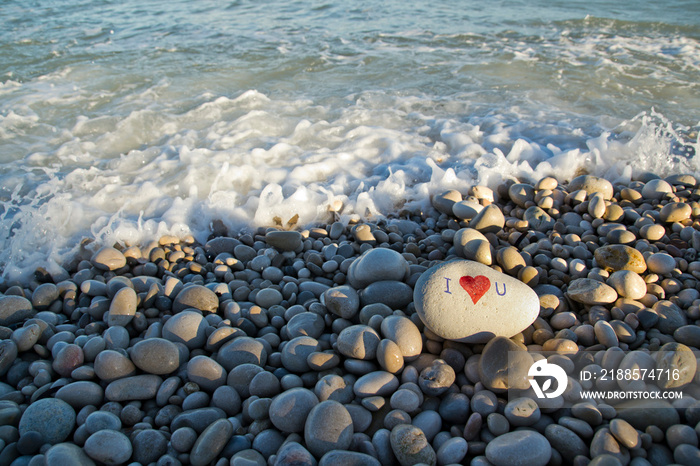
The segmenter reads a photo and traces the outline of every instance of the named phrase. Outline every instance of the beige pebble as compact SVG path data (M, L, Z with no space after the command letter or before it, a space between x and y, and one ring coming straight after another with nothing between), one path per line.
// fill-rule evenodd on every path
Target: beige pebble
M623 270L612 273L606 282L609 286L613 287L618 294L619 295L624 298L629 298L634 300L643 298L642 297L646 294L647 288L646 284L641 276L635 272L626 270Z
M485 186L474 186L471 191L473 196L480 200L485 200L491 202L495 202L495 196L493 190Z
M602 193L598 192L589 197L588 212L593 218L602 218L605 213L606 207L605 200Z
M508 190L508 194L511 200L517 205L521 207L527 207L527 202L534 202L535 192L534 187L531 185L523 183L517 183L510 186Z
M404 364L404 359L401 353L401 350L396 343L388 339L381 340L377 349L377 361L382 368L386 371L395 374L402 370Z
M483 233L496 233L502 230L505 224L505 218L500 208L495 204L490 204L482 209L469 223L469 227L474 229Z
M557 187L558 183L558 181L553 177L544 177L537 183L536 188L538 190L553 190Z
M689 204L683 203L673 202L665 205L659 213L659 217L660 221L669 223L680 222L689 218L692 213L692 208Z
M517 274L520 269L526 266L525 261L520 253L516 248L511 246L512 247L500 248L497 253L497 262L502 267L504 272L513 275Z
M587 278L575 279L570 283L567 292L568 296L575 301L585 304L593 305L600 304L607 304L615 302L618 297L617 293L615 289L601 282Z
M541 350L546 351L556 352L562 354L576 354L578 351L578 345L574 341L562 338L552 338L544 343Z
M475 239L476 240L469 241L464 247L464 257L467 259L476 261L485 265L489 265L493 264L493 253L491 245L488 241Z
M666 232L664 226L657 224L648 224L641 227L639 233L641 237L650 241L658 241L662 239Z

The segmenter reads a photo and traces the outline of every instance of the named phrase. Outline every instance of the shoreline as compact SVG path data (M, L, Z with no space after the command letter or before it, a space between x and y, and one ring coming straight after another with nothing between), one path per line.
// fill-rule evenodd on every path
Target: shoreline
M683 372L688 395L671 403L665 401L640 408L647 416L617 412L613 405L576 399L576 390L567 391L566 407L531 406L517 396L485 375L510 370L507 361L494 356L496 343L529 354L549 352L571 361L587 350L601 355L587 362L605 371L617 352L643 368L640 353L670 353L675 368L700 348L700 202L700 183L688 174L661 179L648 173L624 187L585 174L564 185L549 177L534 184L505 182L495 192L480 185L465 193L450 190L431 199L435 210L415 217L344 226L339 222L298 232L259 228L254 234L212 238L205 244L169 236L145 246L118 249L85 244L83 257L55 276L39 272L29 288L5 283L0 300L0 412L5 422L0 459L49 464L61 458L77 463L240 464L289 464L295 458L303 464L342 462L349 464L507 464L527 457L529 464L586 464L587 458L602 464L692 463L699 460L700 374ZM473 260L509 276L536 291L540 306L536 319L520 332L474 344L445 340L426 327L416 311L415 284L432 267L450 260ZM396 253L358 272L357 258L382 248ZM57 425L46 427L43 412L54 413ZM328 290L343 289L341 298Z

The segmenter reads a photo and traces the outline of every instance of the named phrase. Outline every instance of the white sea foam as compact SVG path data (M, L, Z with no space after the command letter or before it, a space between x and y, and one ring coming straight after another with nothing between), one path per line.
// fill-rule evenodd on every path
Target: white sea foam
M102 243L140 244L164 234L193 235L202 242L210 233L213 220L221 221L231 232L288 221L297 215L299 227L335 220L327 207L338 200L343 206L338 219L373 221L404 212L424 212L430 210L430 195L454 188L466 193L470 186L484 184L493 187L505 179L535 180L550 174L565 182L583 170L623 182L639 171L698 173L700 160L672 154L672 142L680 137L659 114L642 115L590 140L568 132L568 127L545 126L545 133L558 132L565 145L542 145L526 135L536 131L536 123L520 120L512 124L489 117L482 119L437 118L425 115L436 102L375 92L349 96L343 108L318 106L307 100L279 100L250 89L235 98L201 96L202 103L185 112L158 112L145 108L121 118L79 116L55 155L33 154L26 158L26 173L15 181L14 193L3 200L4 210L0 221L4 275L9 278L25 276L40 265L55 267L76 251L83 237Z

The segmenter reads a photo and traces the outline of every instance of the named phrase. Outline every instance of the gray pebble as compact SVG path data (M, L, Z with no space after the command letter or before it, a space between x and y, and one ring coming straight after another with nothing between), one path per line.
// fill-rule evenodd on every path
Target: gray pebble
M548 463L552 455L551 446L544 436L534 431L522 430L510 432L497 437L487 444L485 453L488 460L496 466L507 466L515 464L539 465L543 466Z
M24 412L19 422L19 434L22 435L29 431L36 431L43 435L46 442L52 444L56 444L66 440L74 428L76 419L76 414L73 408L63 400L52 398L44 398L29 405Z
M270 406L270 420L274 426L283 432L294 433L298 433L302 432L308 415L312 408L318 404L319 400L313 392L304 388L294 388L285 391L275 397Z
M392 451L401 465L411 465L421 463L429 465L435 465L437 460L435 452L422 430L414 425L406 424L401 424L396 426L392 429L390 438Z
M304 438L307 447L312 454L317 457L321 457L326 453L333 450L347 450L350 446L354 432L353 427L352 419L346 408L341 404L335 401L327 400L319 403L311 409L306 420L304 431Z
M218 456L234 433L232 424L226 419L219 419L209 425L200 435L192 448L190 455L190 463L194 466L204 466L208 464Z
M83 448L86 454L94 460L109 465L116 465L124 463L131 457L133 450L131 442L127 436L118 431L112 430L100 430L91 435L87 439Z

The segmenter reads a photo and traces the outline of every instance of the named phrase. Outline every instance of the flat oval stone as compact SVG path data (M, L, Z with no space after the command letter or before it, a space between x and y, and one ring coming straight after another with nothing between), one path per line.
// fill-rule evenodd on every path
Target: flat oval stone
M173 313L178 313L189 308L194 308L204 312L214 313L218 310L219 301L217 296L213 291L206 287L201 285L190 285L182 289L177 295L172 304Z
M353 288L358 289L364 288L374 282L385 280L403 281L409 272L409 265L401 254L391 249L385 248L375 248L364 253L359 257L353 261L349 268L347 277L349 283Z
M371 455L354 451L340 450L333 450L323 455L319 461L317 466L334 466L341 465L364 466L380 466L382 463ZM306 463L293 463L305 466L308 464ZM311 466L315 463L315 459L313 463L307 463ZM279 463L282 464L292 464L291 463ZM280 454L278 453L277 457L280 458Z
M125 463L131 457L133 450L131 443L128 437L120 432L106 429L94 433L87 439L84 446L84 450L90 458L106 465L117 465Z
M247 364L253 364L263 367L267 361L267 352L263 344L257 340L247 336L240 336L224 344L219 351L216 358L218 363L225 368L228 372L240 365Z
M202 315L193 311L184 311L172 316L166 321L162 329L162 337L174 343L184 343L190 350L203 347L207 340L206 330L208 324Z
M36 431L43 435L45 442L51 444L56 444L65 441L71 433L75 425L76 419L76 414L73 408L69 404L62 400L54 398L43 398L29 405L23 413L18 426L20 436L29 431Z
M590 175L582 175L575 178L569 183L568 190L570 193L579 190L583 190L590 195L596 193L602 194L605 200L610 200L613 195L613 187L611 182L602 178Z
M427 328L442 338L468 343L486 343L495 336L511 337L528 327L539 315L540 305L538 296L531 288L518 280L477 262L462 260L448 262L432 267L422 274L415 285L414 300L416 311Z
M123 253L112 247L103 247L94 254L91 259L91 262L98 270L109 271L120 269L126 265L126 258Z
M545 429L544 433L550 444L554 448L565 458L573 458L579 455L588 456L589 449L585 442L574 432L568 428L558 424L550 424Z
M179 362L180 354L178 348L174 343L162 338L149 338L140 341L133 346L130 353L130 357L132 361L137 367L143 371L151 374L162 375L168 374L176 370L179 366Z
M383 280L369 284L360 294L360 302L362 306L380 303L385 305L393 309L404 309L412 300L413 289L408 285L400 281L392 280Z
M333 287L325 292L322 297L322 301L330 312L345 319L350 320L356 315L360 307L360 299L356 290L348 285L343 285L341 286Z
M233 435L234 431L232 424L228 419L219 419L211 424L201 433L193 447L190 454L190 463L194 466L204 466L216 459Z
M124 327L132 321L136 312L138 300L136 292L133 289L125 287L118 290L114 296L110 304L107 322L108 326L122 326Z
M659 219L663 222L672 223L681 221L690 218L692 211L691 205L684 203L672 202L665 205L664 206L659 213Z
M515 431L506 433L497 437L488 443L486 447L485 454L490 463L496 466L510 466L516 464L535 466L543 466L548 463L552 455L551 446L545 437L537 432L524 430L520 431Z
M647 264L641 252L629 246L620 244L601 246L595 250L594 255L596 262L598 266L610 272L621 270L630 270L642 274L647 268Z
M108 384L105 390L105 397L110 401L122 401L147 400L155 397L162 380L160 376L149 374L145 375L140 375L118 379Z
M0 296L0 326L9 326L13 324L19 323L34 316L36 312L33 308L31 302L22 296Z
M662 275L670 274L676 267L676 263L674 258L670 255L666 253L655 253L648 257L646 262L650 272Z
M327 400L321 402L312 408L307 417L304 429L304 437L306 445L310 452L316 457L320 457L332 450L346 450L350 447L354 432L352 419L348 411L341 403L331 400Z
M353 390L358 397L381 396L386 396L394 392L399 387L399 381L397 377L389 372L381 371L377 371L364 375L357 380L353 386Z
M642 188L642 196L646 199L658 200L662 199L665 195L673 192L673 187L669 183L664 180L660 179L652 179L645 184Z
M227 375L227 371L217 362L211 358L203 355L199 355L192 358L187 364L187 376L189 381L197 383L200 388L208 392L212 392L226 383Z
M63 386L56 393L55 397L64 401L71 405L73 408L78 410L88 405L99 406L102 404L104 393L103 387L93 381L76 381Z
M646 283L642 277L635 272L628 270L620 270L611 274L607 281L607 284L615 289L619 296L626 298L637 300L642 298L646 295L647 289Z
M94 466L95 464L87 455L82 448L74 444L65 442L67 443L60 443L53 446L45 453L45 460L47 465L64 465L87 466Z
M94 371L98 378L106 382L110 382L117 379L131 376L136 374L136 367L130 359L118 351L110 350L104 350L97 355L94 361Z
M380 328L382 334L385 338L394 342L399 347L402 357L409 361L414 359L419 356L422 350L422 338L421 333L417 326L408 318L404 316L391 315L383 319Z
M584 304L593 305L609 304L617 300L618 296L616 290L602 282L587 278L580 278L570 282L567 291L567 295L573 300Z
M270 420L274 426L282 432L293 433L299 433L303 431L306 420L313 407L317 405L319 401L315 394L311 391L305 388L298 387L287 390L277 396L273 399L269 410Z
M338 336L337 343L338 351L346 357L365 360L375 359L378 346L380 341L380 337L374 329L365 325L353 325L342 330Z
M265 238L266 243L271 246L279 249L283 251L293 251L300 247L302 243L302 237L300 233L296 231L270 231L266 233Z

